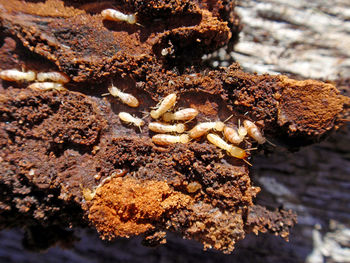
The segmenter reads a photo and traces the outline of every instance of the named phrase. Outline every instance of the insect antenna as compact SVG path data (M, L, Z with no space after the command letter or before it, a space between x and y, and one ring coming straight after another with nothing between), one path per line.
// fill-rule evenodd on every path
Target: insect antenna
M142 119L145 119L150 116L150 113L147 111L141 111L142 115Z
M105 93L101 94L102 97L112 95L109 91L108 93ZM111 86L114 87L113 81L111 79Z
M253 165L251 163L244 159L241 159L250 166L252 167Z
M245 151L250 151L259 149L256 147L252 148L245 149Z
M249 140L248 139L244 139L243 142L248 143L249 143ZM253 141L252 144L254 143Z
M231 119L234 115L232 113L228 118L223 121L225 123Z
M193 118L184 122L186 124L193 121L195 118Z
M266 142L270 144L271 146L276 147L278 146L267 139L265 137Z

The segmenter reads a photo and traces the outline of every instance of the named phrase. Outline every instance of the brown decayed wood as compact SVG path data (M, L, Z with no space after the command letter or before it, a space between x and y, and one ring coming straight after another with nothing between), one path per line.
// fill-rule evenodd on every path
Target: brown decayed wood
M58 0L42 3L1 1L0 24L2 28L0 54L0 68L14 67L49 71L58 69L72 77L73 83L68 84L69 92L40 92L27 89L24 83L1 83L0 107L0 156L1 160L0 195L0 227L32 225L86 226L90 219L103 236L109 239L154 231L172 230L202 242L206 249L210 247L230 253L236 242L250 232L272 232L287 238L290 228L295 222L295 215L289 211L269 211L254 205L253 200L261 188L252 185L246 163L230 157L204 140L195 141L185 144L160 147L153 144L147 127L140 131L120 122L117 116L118 112L127 110L134 114L140 114L141 110L148 111L162 98L175 91L179 97L178 107L192 107L200 110L197 122L224 120L232 114L231 124L247 118L258 122L265 136L291 140L294 147L299 144L292 139L299 136L306 140L316 140L342 121L337 117L348 109L343 106L349 102L344 96L340 96L333 85L312 81L299 82L278 76L247 74L234 65L229 68L204 72L196 68L187 68L183 74L169 66L187 56L195 61L200 55L228 42L231 34L226 24L210 12L188 1L150 1L121 1L120 6L123 12L138 12L143 28L119 23L103 23L99 14L92 12L87 5L74 0L71 6ZM112 77L118 87L128 89L140 99L140 108L131 110L117 101L100 97L107 89ZM93 200L84 200L83 189L97 190ZM129 210L135 217L127 213L125 219L116 207L111 208L111 204ZM109 177L118 169L128 171L124 177ZM194 192L187 190L194 181L201 186ZM165 47L171 53L163 58L160 54ZM248 148L253 144L249 139L244 146ZM99 185L105 178L111 178L104 184ZM305 96L308 91L312 91L311 95ZM322 106L327 104L327 112ZM181 25L180 18L185 18Z

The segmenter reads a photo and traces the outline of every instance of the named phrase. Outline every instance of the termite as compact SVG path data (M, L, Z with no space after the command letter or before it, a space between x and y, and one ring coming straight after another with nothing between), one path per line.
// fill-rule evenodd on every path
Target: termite
M239 126L238 130L237 131L238 134L241 139L243 140L247 134L247 129L243 126Z
M152 137L152 141L156 144L161 145L169 145L177 143L182 143L184 144L189 142L190 140L189 136L187 134L183 134L179 136L174 135L162 134L157 134Z
M239 144L243 141L244 137L242 138L236 129L229 127L225 126L223 132L226 139L230 142L234 144Z
M28 84L28 88L38 91L47 91L51 90L62 91L68 90L60 83L48 82L35 82L37 83L33 83L29 85Z
M213 129L217 131L223 131L225 125L223 122L219 121L215 122L205 122L198 124L188 132L191 138L198 138L206 134L208 131Z
M128 93L123 92L112 84L112 86L108 88L109 91L112 96L117 97L125 104L131 107L137 107L139 106L139 102L137 98L132 95Z
M117 10L111 9L106 9L101 12L103 19L114 21L121 21L126 22L130 24L137 24L137 16L136 18L137 13L133 14L125 14Z
M71 80L70 79L65 73L61 72L41 72L37 74L37 81L42 82L46 81L50 81L63 84L67 83Z
M165 97L160 103L158 109L154 110L153 109L150 113L150 115L153 119L157 119L160 117L166 112L174 106L176 102L177 97L175 93L172 93Z
M266 142L266 138L264 138L257 126L251 121L247 120L244 120L243 124L248 133L248 135L258 142L260 144L262 144Z
M140 127L139 128L141 132L141 125L142 127L145 123L142 119L135 117L130 114L126 112L120 112L118 115L121 120L127 123L132 124L138 127Z
M150 122L148 128L152 131L162 133L169 133L173 132L182 133L185 131L185 125L183 124L176 124L172 125L156 122Z
M34 81L36 78L36 73L32 71L24 72L20 71L16 69L11 69L9 70L4 70L0 71L0 78L7 81L17 81L15 82L22 81L29 81L27 82Z
M188 121L194 119L198 114L199 113L198 110L191 108L186 108L173 113L166 113L163 115L163 119L165 122L176 121Z
M229 154L230 155L234 157L239 159L243 159L247 157L247 155L246 151L238 147L231 145L226 142L219 136L215 134L209 133L207 136L208 141L220 148L227 151Z
M237 131L238 135L242 141L243 141L243 140L247 134L247 129L243 126L241 126L241 123L239 118L238 121L238 127Z

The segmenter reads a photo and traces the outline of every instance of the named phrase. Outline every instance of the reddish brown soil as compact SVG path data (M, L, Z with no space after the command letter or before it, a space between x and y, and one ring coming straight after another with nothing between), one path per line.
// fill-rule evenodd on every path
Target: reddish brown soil
M147 180L143 182L133 178L115 177L97 189L94 197L91 202L91 206L89 210L89 219L96 227L101 234L103 238L113 239L117 236L126 237L130 237L130 235L138 235L154 228L153 223L159 221L163 218L170 215L179 209L186 207L191 202L191 198L183 193L172 190L166 182Z

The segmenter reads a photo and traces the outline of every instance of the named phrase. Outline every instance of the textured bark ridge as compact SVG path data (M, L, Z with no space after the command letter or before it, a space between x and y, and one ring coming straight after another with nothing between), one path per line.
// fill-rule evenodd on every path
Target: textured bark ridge
M174 231L187 238L198 240L206 247L231 253L235 244L249 233L270 232L288 239L289 229L297 222L293 211L271 210L254 204L254 199L260 190L249 178L249 166L242 160L231 157L203 139L161 147L151 143L153 133L145 126L141 129L123 124L118 117L119 112L126 111L141 117L143 112L149 112L164 95L175 92L179 98L176 107L193 107L200 112L197 119L186 124L189 129L199 122L230 119L225 124L237 126L238 120L254 120L268 139L292 148L318 140L340 126L348 111L349 99L341 95L334 85L312 80L298 81L283 76L257 75L245 73L235 64L228 68L209 71L198 66L188 67L205 53L233 41L239 27L232 11L234 5L230 2L220 1L216 4L204 1L200 3L185 1L122 1L100 2L50 0L44 3L38 2L0 1L0 24L1 30L0 69L14 68L39 71L61 70L73 79L66 85L67 91L35 91L27 88L28 83L2 81L0 100L0 159L0 228L19 226L31 229L45 229L53 233L49 245L65 238L54 234L64 228L94 226L103 238L109 240L143 234L148 245L164 243L165 231ZM126 13L137 13L139 25L103 21L99 11L112 6ZM111 82L140 99L140 107L131 109L115 98L103 96ZM240 144L245 149L257 146L251 138ZM258 148L273 151L273 147L266 144ZM41 236L40 231L32 231L33 240L38 240L35 235ZM147 115L144 119L147 125L152 119Z

